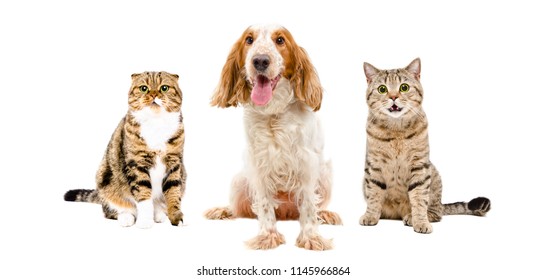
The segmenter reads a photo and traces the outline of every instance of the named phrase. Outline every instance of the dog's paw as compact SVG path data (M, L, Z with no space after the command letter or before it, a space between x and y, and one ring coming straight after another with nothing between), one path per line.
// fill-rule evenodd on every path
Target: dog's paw
M250 249L259 250L263 250L272 249L277 247L282 244L285 244L285 240L284 236L280 233L276 231L266 234L262 234L255 237L247 241L246 244Z
M233 219L234 217L233 213L229 207L216 207L208 210L204 213L204 215L207 219L216 220Z
M318 212L318 217L321 224L338 225L342 225L342 221L340 217L337 213L331 211L323 210Z
M309 250L313 250L320 251L329 250L333 248L333 244L332 239L326 239L319 235L307 236L305 236L300 233L296 241L296 246Z

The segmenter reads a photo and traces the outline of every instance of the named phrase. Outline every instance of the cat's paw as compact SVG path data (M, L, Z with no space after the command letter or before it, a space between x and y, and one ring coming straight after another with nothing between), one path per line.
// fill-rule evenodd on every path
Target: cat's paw
M282 244L285 244L285 239L283 235L275 230L275 231L270 232L267 234L261 234L247 241L246 244L250 249L259 250L263 250L272 249L277 247Z
M412 218L411 214L409 214L403 217L403 222L405 226L412 226L413 222L412 224Z
M119 213L117 218L119 223L122 227L129 227L134 225L135 223L135 217L133 214L129 213Z
M360 225L365 226L373 226L378 224L379 218L373 217L374 216L367 214L365 214L361 216L360 221Z
M162 211L158 211L154 213L154 221L157 223L163 223L165 221L166 217L165 213Z
M138 228L143 229L148 229L152 227L154 223L152 217L140 217L140 215L137 219L136 224L135 224Z
M183 223L183 213L179 211L169 214L169 219L172 225L175 226L181 226Z
M414 231L418 233L420 233L427 234L432 233L432 225L427 221L425 222L415 222L413 226Z
M305 237L300 233L296 241L296 246L309 250L321 251L333 249L332 239L326 239L319 235L315 235L310 237L309 236L305 236Z

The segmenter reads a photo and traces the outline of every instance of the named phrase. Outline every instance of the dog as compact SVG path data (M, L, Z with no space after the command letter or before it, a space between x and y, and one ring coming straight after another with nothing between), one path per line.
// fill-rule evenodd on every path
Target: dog
M332 248L332 240L323 238L317 230L320 223L337 225L341 223L341 219L337 213L325 210L331 196L331 164L323 159L323 137L320 124L315 112L320 109L323 91L316 71L305 50L297 45L292 35L286 28L276 25L255 25L247 28L231 49L222 71L220 81L213 94L211 105L222 108L242 106L244 110L244 126L248 144L246 166L232 181L230 205L226 207L214 208L207 211L204 216L209 219L258 218L260 229L258 235L246 243L250 249L271 249L285 243L285 237L276 230L276 220L299 220L302 229L295 244L299 247L311 250L327 250Z

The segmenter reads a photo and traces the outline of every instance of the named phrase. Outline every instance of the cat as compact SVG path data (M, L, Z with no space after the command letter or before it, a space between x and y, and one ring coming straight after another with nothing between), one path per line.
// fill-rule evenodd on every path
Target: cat
M443 215L465 214L483 216L490 210L491 204L490 199L483 197L477 197L468 202L460 202L442 205L441 199L442 185L439 173L429 159L428 122L422 107L423 91L420 81L421 60L417 58L404 68L389 70L380 70L368 63L364 63L364 70L368 85L366 98L369 109L367 124L367 141L363 188L367 206L366 213L360 217L360 224L367 226L376 225L380 219L402 219L405 225L412 226L416 233L431 233L433 229L431 223L440 221Z
M135 225L140 228L150 228L154 222L163 222L166 213L172 225L177 226L183 224L183 214L180 208L181 200L185 191L186 173L183 161L183 149L185 134L181 110L182 94L178 84L178 75L165 72L146 72L132 75L132 83L128 96L129 110L117 127L110 140L96 176L96 190L77 189L68 191L63 198L67 201L75 201L101 203L105 218L117 219L120 225L126 227Z

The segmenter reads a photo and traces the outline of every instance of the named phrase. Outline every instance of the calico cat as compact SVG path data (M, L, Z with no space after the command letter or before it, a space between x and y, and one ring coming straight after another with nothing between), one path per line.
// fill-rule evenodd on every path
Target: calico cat
M406 68L390 70L380 70L365 62L364 69L368 85L366 96L369 112L367 123L367 144L363 190L367 205L366 213L360 218L360 224L368 226L376 225L380 218L389 219L402 219L405 225L412 226L417 233L432 233L432 222L438 222L443 215L462 214L484 216L490 209L491 204L489 198L477 197L468 202L460 202L442 205L441 198L442 186L439 173L429 159L428 122L422 107L423 91L420 81L421 60L417 57Z
M67 201L77 201L97 203L101 204L106 218L118 220L120 225L126 227L136 224L139 228L150 228L154 222L163 222L166 213L172 225L182 225L183 215L180 208L181 200L185 190L186 174L183 162L183 148L185 136L181 107L182 101L182 93L178 85L178 75L165 72L145 72L132 75L132 83L128 96L129 110L117 127L110 140L96 176L96 190L77 189L68 191L63 198Z

